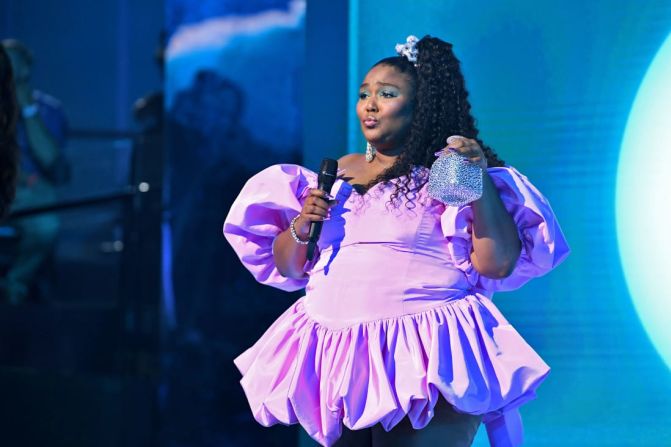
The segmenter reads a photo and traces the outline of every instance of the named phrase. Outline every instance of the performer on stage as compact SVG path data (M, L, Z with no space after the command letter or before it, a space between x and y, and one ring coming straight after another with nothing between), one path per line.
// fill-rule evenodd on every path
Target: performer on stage
M492 446L520 445L522 435L518 407L531 399L550 370L490 301L495 291L512 290L557 266L567 256L569 249L547 200L524 175L506 164L479 139L460 66L450 44L428 35L419 41L411 36L406 44L397 46L399 56L382 59L371 68L360 87L357 114L368 146L366 155L350 153L338 161L343 170L330 193L317 189L317 174L298 165L273 165L249 179L230 210L223 229L227 239L257 281L286 290L305 289L306 295L293 304L236 363L243 376L241 382L256 420L264 425L300 423L309 435L324 446L470 446L481 421L485 423ZM459 152L484 171L482 197L463 206L448 206L427 195L428 170L440 149ZM308 263L305 248L311 221L325 221L315 258Z

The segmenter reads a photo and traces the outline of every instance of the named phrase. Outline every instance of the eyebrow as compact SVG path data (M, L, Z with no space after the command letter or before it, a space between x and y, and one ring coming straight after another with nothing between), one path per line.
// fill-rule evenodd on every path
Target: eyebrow
M396 88L400 90L400 87L394 84L381 82L377 81L376 84L386 86L390 86ZM368 83L364 83L360 85L360 88L366 87L370 85Z

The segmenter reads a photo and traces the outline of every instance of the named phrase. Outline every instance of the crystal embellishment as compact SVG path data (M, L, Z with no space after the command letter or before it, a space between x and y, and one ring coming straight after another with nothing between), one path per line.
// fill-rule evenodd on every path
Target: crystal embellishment
M476 200L482 196L483 183L482 170L480 167L472 163L467 158L455 153L449 152L439 156L432 166L430 171L428 183L428 192L429 196L446 204L452 206L461 206Z

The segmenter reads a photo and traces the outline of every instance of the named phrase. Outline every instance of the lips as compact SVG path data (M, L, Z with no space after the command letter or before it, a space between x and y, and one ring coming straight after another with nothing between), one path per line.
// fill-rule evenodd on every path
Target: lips
M363 123L366 127L371 128L375 127L378 123L378 120L374 117L368 116L370 117L366 117L363 121Z

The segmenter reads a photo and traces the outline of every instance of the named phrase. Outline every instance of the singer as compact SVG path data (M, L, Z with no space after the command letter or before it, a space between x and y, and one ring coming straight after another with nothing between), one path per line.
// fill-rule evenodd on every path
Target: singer
M297 165L272 165L249 180L230 209L223 232L247 268L259 282L286 290L305 289L305 294L284 313L253 346L235 360L254 418L264 425L299 423L314 440L325 446L470 446L480 423L484 422L492 446L518 446L523 440L518 408L535 396L535 391L550 370L490 301L494 292L514 289L556 267L570 251L548 202L523 174L502 162L478 137L460 65L449 43L427 36L419 40L411 36L396 47L398 56L383 59L371 67L360 87L357 114L368 146L365 154L349 154L338 160L340 171L332 188L318 189L318 174ZM455 150L483 169L483 188L481 198L462 206L448 206L427 196L428 173L438 150ZM308 244L313 222L323 222L313 259L308 261Z

